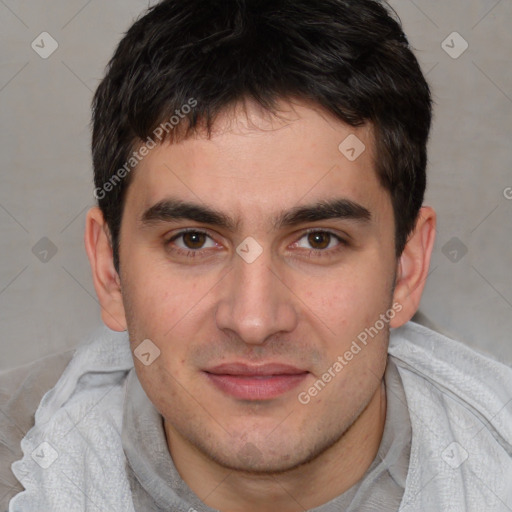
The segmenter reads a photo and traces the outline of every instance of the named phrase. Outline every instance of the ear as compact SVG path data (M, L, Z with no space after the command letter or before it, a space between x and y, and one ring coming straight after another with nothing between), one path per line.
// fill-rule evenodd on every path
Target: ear
M127 330L124 306L122 299L120 278L113 264L113 254L109 230L102 213L98 207L94 207L87 213L84 239L86 251L90 262L95 290L101 307L102 320L109 328L115 331L123 331Z
M428 273L430 261L435 239L436 215L435 211L430 207L421 207L416 223L415 228L408 240L398 263L397 278L394 293L393 302L402 306L390 323L390 327L399 327L411 319L418 309Z

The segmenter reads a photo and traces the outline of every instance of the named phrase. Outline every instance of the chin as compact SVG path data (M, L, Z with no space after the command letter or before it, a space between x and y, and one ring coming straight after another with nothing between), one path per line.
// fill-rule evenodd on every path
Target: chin
M301 457L297 458L297 453L293 456L289 455L290 451L286 454L269 453L263 452L255 445L251 443L248 443L241 448L239 452L228 455L224 453L218 457L214 454L209 454L217 463L229 470L255 475L265 475L286 473L300 466L305 462Z
M271 432L258 436L258 441L245 433L246 440L237 442L238 446L234 446L233 439L228 439L226 449L222 450L212 450L210 446L198 446L208 457L226 469L260 476L275 474L280 474L292 471L315 460L331 447L341 438L343 434L336 434L330 438L324 437L312 442L303 437L294 439L288 434L282 438L275 438L269 443ZM294 431L299 432L300 428Z

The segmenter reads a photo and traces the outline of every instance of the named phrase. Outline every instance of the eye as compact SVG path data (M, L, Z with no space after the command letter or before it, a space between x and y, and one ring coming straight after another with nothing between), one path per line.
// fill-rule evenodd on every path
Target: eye
M175 246L179 249L187 251L188 250L196 251L202 249L212 248L216 247L216 243L212 239L207 233L199 230L191 230L193 229L179 232L168 240L166 244Z
M332 242L336 242L336 239L334 235L328 231L311 231L305 234L299 241L306 238L308 244L312 244L311 245L313 249L329 249L333 246Z
M313 230L304 234L296 243L298 247L318 251L325 251L336 247L340 245L344 245L347 243L342 238L328 231ZM305 245L300 243L303 239L305 241Z

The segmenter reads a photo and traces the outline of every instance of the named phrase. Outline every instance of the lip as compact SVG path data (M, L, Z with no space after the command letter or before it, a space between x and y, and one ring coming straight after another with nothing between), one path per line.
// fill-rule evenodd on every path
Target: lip
M305 379L309 372L289 365L274 363L259 365L249 365L242 363L229 363L216 366L204 371L209 381L222 392L232 397L244 400L269 400L277 397L291 390L297 386Z

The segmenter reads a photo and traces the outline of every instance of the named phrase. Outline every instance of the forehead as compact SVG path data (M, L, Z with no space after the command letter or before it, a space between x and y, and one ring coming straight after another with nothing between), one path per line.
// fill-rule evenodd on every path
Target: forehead
M319 109L303 103L281 105L282 111L277 117L251 103L218 115L210 138L200 132L177 143L160 145L150 151L135 170L127 193L126 208L139 214L168 197L179 198L190 202L206 204L229 213L238 225L269 221L284 210L298 205L342 197L372 209L385 208L389 200L388 193L381 186L376 173L373 132L370 125L355 128L345 124Z

